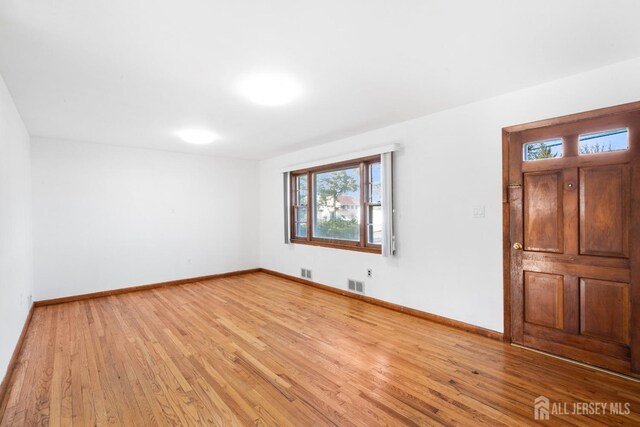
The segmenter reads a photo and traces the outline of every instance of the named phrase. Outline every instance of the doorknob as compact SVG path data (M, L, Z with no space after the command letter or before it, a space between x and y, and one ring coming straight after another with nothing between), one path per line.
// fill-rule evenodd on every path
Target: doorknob
M522 250L523 248L522 244L519 242L517 242L513 244L513 249L518 250Z

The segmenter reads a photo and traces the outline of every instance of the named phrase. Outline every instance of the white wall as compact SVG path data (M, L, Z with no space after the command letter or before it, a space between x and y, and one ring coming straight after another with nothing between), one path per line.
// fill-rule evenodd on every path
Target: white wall
M8 364L15 347L29 310L33 286L32 274L31 197L29 149L29 137L2 77L0 77L0 381L4 378Z
M257 184L257 162L77 142L32 138L32 169L34 202L35 300L40 300L258 267Z
M298 276L301 267L311 268L315 281L345 290L347 278L365 279L366 293L373 297L499 331L503 330L502 258L501 129L506 126L640 100L640 58L579 75L413 120L324 145L263 161L260 166L260 212L261 224L260 263L262 267ZM396 157L396 194L398 254L396 258L384 258L378 255L300 245L284 245L282 224L282 181L280 169L287 166L386 144L398 141L405 147ZM485 206L485 219L474 219L471 214L475 206ZM366 280L366 270L373 268L373 279Z

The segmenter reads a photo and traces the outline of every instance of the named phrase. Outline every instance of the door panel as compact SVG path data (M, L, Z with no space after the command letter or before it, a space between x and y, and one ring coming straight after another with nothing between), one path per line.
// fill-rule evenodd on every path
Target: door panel
M563 310L564 291L563 286L564 279L561 275L530 272L525 272L524 278L525 322L559 329L563 328L564 315Z
M629 345L629 318L630 302L629 285L625 283L588 279L580 279L580 306L581 318L580 333L584 335L618 342Z
M630 185L629 164L624 164L607 166L580 168L580 254L625 257L629 255L628 239L629 233Z
M534 261L527 259L529 254L525 253L522 262L523 270L527 272L546 272L556 274L567 274L577 276L587 275L593 279L610 280L624 282L628 282L630 278L630 273L628 268L618 268L594 266L586 263L574 261L563 262L552 259L548 261Z
M615 342L591 337L577 333L575 334L568 334L562 331L527 323L525 327L525 337L538 337L547 341L561 343L566 346L570 346L576 349L589 349L581 351L589 351L597 353L601 357L610 357L624 360L628 360L630 354L629 347L621 345Z
M563 224L562 209L558 209L563 205L562 198L563 194L561 185L562 177L562 171L555 171L548 173L530 173L524 175L524 245L526 250L563 253Z
M504 175L507 185L506 193L509 246L504 246L509 268L505 270L509 285L509 335L512 342L640 377L640 210L640 202L640 102L635 110L604 117L590 116L583 120L573 117L566 123L556 119L545 125L532 124L530 130L524 125L507 134L506 170ZM615 152L580 152L579 140L588 133L599 132L599 137L620 128L628 128L629 149ZM562 141L563 157L544 156L550 150L538 149L544 158L524 161L523 146L549 140Z

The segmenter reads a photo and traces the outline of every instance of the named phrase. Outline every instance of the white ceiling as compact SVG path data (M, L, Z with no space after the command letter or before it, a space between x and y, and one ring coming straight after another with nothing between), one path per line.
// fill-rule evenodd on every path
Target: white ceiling
M0 69L31 135L237 157L261 158L347 136L480 99L640 56L640 2L636 0L325 0L321 1L259 0L0 0ZM236 92L236 81L246 74L262 70L283 72L295 77L304 87L304 95L292 104L271 108L252 104ZM189 146L175 137L174 132L187 127L209 128L223 137L209 146Z

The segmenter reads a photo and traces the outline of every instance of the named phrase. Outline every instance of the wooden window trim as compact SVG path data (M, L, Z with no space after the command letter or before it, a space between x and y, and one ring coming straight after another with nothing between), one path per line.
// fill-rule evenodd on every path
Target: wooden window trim
M377 155L296 170L291 172L291 192L290 215L291 219L290 230L292 243L372 253L381 254L382 250L381 245L368 243L368 206L369 191L368 186L370 164L381 162L381 155ZM313 236L313 216L315 205L313 175L318 173L338 170L343 168L359 168L360 182L360 240L356 241L322 238ZM307 236L296 236L296 219L295 214L297 199L297 178L305 174L307 178Z

